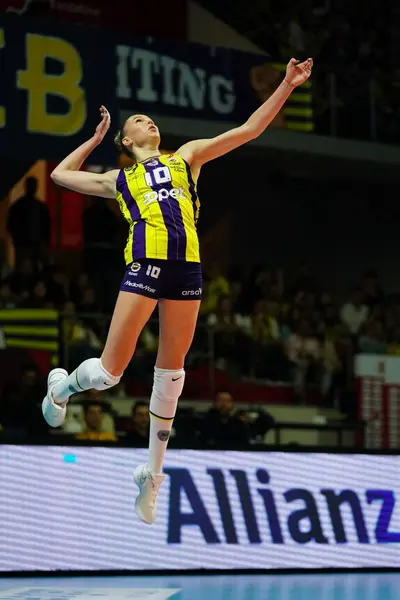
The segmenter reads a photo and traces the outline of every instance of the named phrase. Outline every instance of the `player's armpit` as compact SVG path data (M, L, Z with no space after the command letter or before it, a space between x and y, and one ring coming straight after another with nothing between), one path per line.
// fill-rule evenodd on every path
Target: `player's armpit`
M176 153L185 159L191 165L195 165L200 167L207 162L219 157L233 150L257 137L257 132L246 124L230 130L220 135L210 139L200 139L189 142L181 147Z
M106 173L100 174L82 171L68 170L59 170L55 169L51 175L51 179L57 184L68 189L84 194L108 198L115 198L116 194L116 181L119 170L113 170Z

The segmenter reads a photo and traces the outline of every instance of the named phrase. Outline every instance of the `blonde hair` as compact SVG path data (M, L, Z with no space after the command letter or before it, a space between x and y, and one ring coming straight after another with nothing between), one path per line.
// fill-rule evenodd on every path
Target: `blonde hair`
M122 141L124 137L124 128L126 121L125 122L121 129L115 134L114 139L114 144L118 152L120 153L122 152L131 159L135 161L135 157L133 153L124 145Z

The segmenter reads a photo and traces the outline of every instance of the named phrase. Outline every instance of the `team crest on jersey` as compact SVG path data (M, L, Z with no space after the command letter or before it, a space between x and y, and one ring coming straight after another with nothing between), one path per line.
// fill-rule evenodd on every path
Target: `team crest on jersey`
M133 273L137 273L139 271L141 267L140 263L132 263L132 264L130 268Z
M149 166L156 166L158 165L158 161L156 160L152 160L146 163Z

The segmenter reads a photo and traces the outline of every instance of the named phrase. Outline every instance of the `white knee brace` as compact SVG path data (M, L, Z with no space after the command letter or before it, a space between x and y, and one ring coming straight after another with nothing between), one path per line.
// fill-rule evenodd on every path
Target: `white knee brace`
M166 370L155 367L153 388L150 403L150 413L153 417L162 419L171 420L175 417L177 402L182 392L185 379L185 373L184 369L176 370Z

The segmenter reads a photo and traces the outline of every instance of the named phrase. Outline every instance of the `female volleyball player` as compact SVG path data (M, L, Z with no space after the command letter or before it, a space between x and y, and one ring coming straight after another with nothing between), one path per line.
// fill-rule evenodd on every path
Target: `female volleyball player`
M79 171L82 165L92 151L103 139L110 127L110 116L104 105L100 110L102 119L92 138L75 150L56 167L51 177L57 184L81 193L109 198L116 198L130 227L125 253L127 269L121 285L105 347L101 358L85 360L71 375L59 368L51 371L48 378L48 390L42 406L44 416L49 426L58 427L64 422L69 395L89 389L105 390L117 384L134 353L138 337L158 302L160 323L160 339L150 403L151 422L148 463L135 469L134 479L140 491L135 505L138 518L151 525L156 518L156 499L160 485L165 477L162 473L163 460L174 417L185 379L184 361L193 338L202 292L202 278L196 224L199 208L196 187L201 168L205 163L229 152L260 135L275 117L295 87L303 83L311 74L312 58L302 62L292 59L288 64L285 78L270 98L253 113L245 124L211 139L204 139L188 142L173 155L161 155L159 150L160 138L158 129L151 119L140 114L129 117L115 138L116 146L135 161L133 167L101 174Z

